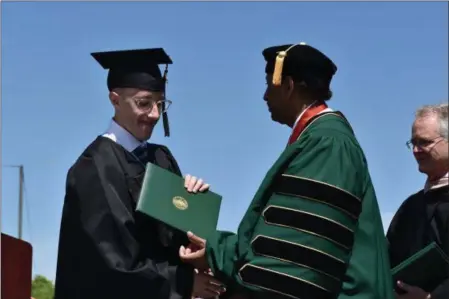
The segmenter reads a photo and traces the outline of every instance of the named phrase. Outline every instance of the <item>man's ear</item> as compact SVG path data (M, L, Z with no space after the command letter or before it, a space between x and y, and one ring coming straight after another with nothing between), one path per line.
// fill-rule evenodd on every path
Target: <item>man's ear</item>
M113 90L109 92L109 98L111 102L111 104L115 107L113 108L118 108L120 99L120 96L118 92L119 91Z
M291 96L294 90L295 85L293 79L291 78L293 77L287 76L283 78L283 84L282 84L286 92L288 99Z
M291 92L293 91L294 87L294 82L292 78L293 77L288 76L285 78L287 82L286 82L288 85L288 91Z

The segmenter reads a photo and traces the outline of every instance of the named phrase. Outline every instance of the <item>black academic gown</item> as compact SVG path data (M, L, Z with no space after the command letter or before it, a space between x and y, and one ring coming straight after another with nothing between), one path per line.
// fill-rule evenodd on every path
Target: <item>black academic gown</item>
M421 191L409 197L401 206L393 218L387 233L387 237L389 242L389 250L391 266L393 268L406 259L430 243L435 241L448 256L449 254L449 186L445 186L437 189L431 190L425 193ZM449 279L441 282L434 290L425 290L432 293L432 299L449 299Z
M155 221L146 216L135 212L135 208L144 174L144 165L120 145L105 137L98 137L84 152L68 172L64 205L61 224L55 290L55 299L151 299L178 299L191 298L194 271L192 267L180 262L178 254L179 245L188 243L185 235L175 235L169 247L163 245L160 238L166 238ZM150 161L181 176L180 170L174 158L166 147L158 145L151 145Z

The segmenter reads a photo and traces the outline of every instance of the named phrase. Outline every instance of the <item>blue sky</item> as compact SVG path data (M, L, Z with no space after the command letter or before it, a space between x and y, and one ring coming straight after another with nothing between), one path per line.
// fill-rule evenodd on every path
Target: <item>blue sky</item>
M304 41L322 50L334 60L339 68L332 86L335 97L328 103L334 108L343 111L352 124L366 154L382 212L387 222L402 201L423 186L425 177L418 172L413 157L405 145L410 136L410 127L415 109L424 104L445 102L448 96L448 30L447 3L404 2L330 3L200 3L116 3L54 3L2 3L2 31L2 164L7 165L23 164L25 168L24 238L32 242L34 249L33 271L54 279L61 211L67 170L86 146L107 128L113 111L107 99L106 74L88 54L95 51L158 47L164 47L174 61L169 71L168 97L175 103L169 109L173 137L164 138L161 124L157 129L151 141L168 144L184 171L205 178L224 198L219 228L229 230L235 230L261 180L286 143L290 132L288 128L272 122L262 98L264 90L264 63L261 53L263 48L274 45ZM18 181L17 169L2 167L2 232L17 236L17 215Z

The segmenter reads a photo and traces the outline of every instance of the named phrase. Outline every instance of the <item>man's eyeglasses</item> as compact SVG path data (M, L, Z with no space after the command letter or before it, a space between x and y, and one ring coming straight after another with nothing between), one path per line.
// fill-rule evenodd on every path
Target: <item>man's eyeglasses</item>
M160 113L162 113L166 112L172 103L171 101L166 99L162 100L155 100L150 98L146 98L144 97L142 98L132 98L137 107L142 111L146 112L150 112L154 107L156 105L159 112Z
M405 143L408 149L413 149L415 146L421 149L425 149L432 145L436 140L441 139L443 138L442 137L438 137L431 139L413 138Z

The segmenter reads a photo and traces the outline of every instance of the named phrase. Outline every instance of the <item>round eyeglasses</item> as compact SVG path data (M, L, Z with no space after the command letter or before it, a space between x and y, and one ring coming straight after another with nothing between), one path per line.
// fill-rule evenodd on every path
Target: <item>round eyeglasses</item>
M172 101L166 99L162 100L156 100L149 98L144 97L140 98L133 98L133 100L136 105L138 109L144 112L149 112L153 110L155 105L160 113L165 113L171 105Z

